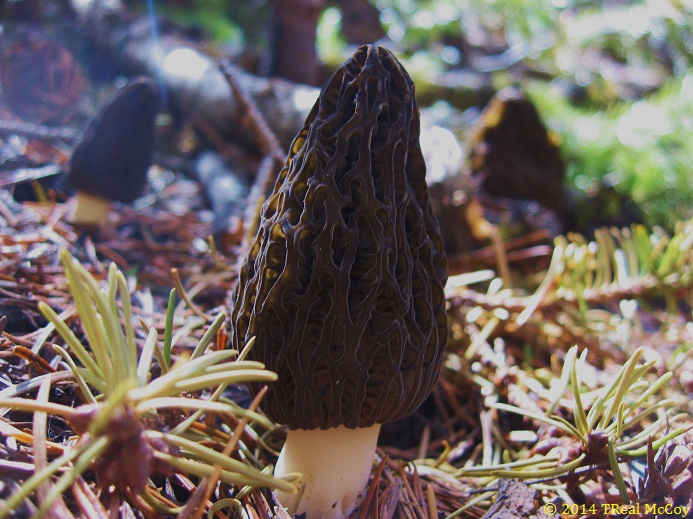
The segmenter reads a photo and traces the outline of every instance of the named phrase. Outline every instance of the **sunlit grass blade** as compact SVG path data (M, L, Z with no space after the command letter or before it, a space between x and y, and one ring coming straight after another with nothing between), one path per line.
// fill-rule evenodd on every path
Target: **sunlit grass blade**
M295 491L295 486L286 480L282 480L259 474L255 476L248 476L226 470L221 470L219 474L219 480L227 484L242 485L251 485L257 487L264 487L273 488L289 492ZM154 457L181 471L205 478L211 476L216 470L214 466L182 457L177 457L166 454L159 451L154 451Z
M624 422L623 428L624 432L641 423L643 419L651 415L660 409L665 409L669 408L673 409L679 406L685 406L689 402L680 398L671 398L666 398L668 399L659 400L635 414L629 417L629 419Z
M102 321L96 311L96 303L84 293L90 290L95 282L90 275L83 275L83 267L64 249L61 253L61 259L71 290L83 329L91 346L92 353L107 387L113 387L114 383L115 370L108 353L108 348L105 343L107 334Z
M570 380L571 372L575 363L578 350L578 346L573 346L567 351L564 361L560 379L554 388L555 396L547 407L546 414L549 415L553 414L561 399L567 387Z
M138 401L147 398L152 398L156 396L165 396L171 391L175 390L175 386L178 381L185 380L192 377L195 377L202 373L209 367L235 356L235 352L231 350L224 350L209 353L194 360L190 360L181 364L174 365L173 369L167 373L149 383L148 385L139 387L131 391L131 397ZM228 363L234 366L239 363Z
M67 452L50 463L43 471L36 473L24 482L20 487L18 491L9 496L0 509L0 519L3 519L20 506L22 502L30 496L42 482L49 478L61 468L67 465L83 453L89 446L85 444Z
M110 300L108 293L104 292L91 275L80 265L82 278L87 281L91 289L89 293L97 309L97 316L103 324L105 335L102 345L107 349L103 352L111 361L114 371L114 382L126 381L134 379L136 363L134 359L130 362L126 340L120 320L115 299ZM114 287L113 292L115 297L116 280L109 276L109 285Z
M70 349L81 363L97 378L104 379L101 370L88 352L65 322L61 320L52 308L42 301L37 304L39 309L46 319L50 321L55 327L57 331L63 338Z
M175 308L175 303L176 289L172 288L169 294L166 317L165 323L163 352L165 364L167 368L171 366L172 331Z
M219 384L225 383L230 385L240 383L251 379L256 381L271 382L277 380L277 375L269 371L260 371L256 369L251 369L247 370L233 370L217 373L212 373L179 381L174 384L175 389L180 390L184 390L195 391Z
M208 346L215 338L219 330L223 324L227 316L226 313L221 313L217 316L204 334L191 354L190 360L194 360L203 354Z
M607 450L609 461L617 488L618 488L622 504L628 504L630 501L627 488L620 469L617 456L613 442L609 441Z
M460 469L455 472L455 477L464 477L483 473L485 474L495 470L502 469L506 470L517 469L523 469L529 467L544 466L548 465L552 466L560 460L557 456L535 456L531 458L490 466L477 466L467 467Z
M71 371L85 399L90 403L96 403L96 399L90 389L85 376L90 379L89 383L96 388L102 391L104 388L100 380L96 379L90 371L86 370L82 370L78 367L65 349L55 344L53 348L63 359L67 364Z
M122 317L125 334L125 347L124 349L125 363L127 367L127 374L128 378L136 377L136 370L138 362L137 346L135 340L135 333L132 324L132 306L127 281L123 273L117 267L114 263L111 263L109 270L109 279L112 279L117 287L120 297L122 309ZM117 301L114 299L111 301L114 315L118 313Z
M501 403L497 403L492 406L497 409L509 412L530 418L556 427L571 435L573 435L578 432L572 425L568 427L565 421L560 421L538 412L534 412L518 408L517 407Z
M693 430L693 426L682 426L666 434L652 443L653 448L657 450L673 439L689 431ZM618 454L621 455L631 457L637 457L644 456L647 451L647 445L641 448L632 450L621 448L617 449Z
M549 457L545 460L533 459L524 461L531 461L534 463L522 463L502 464L491 467L477 467L461 469L455 473L456 477L465 477L485 475L501 478L531 479L557 477L570 472L580 466L587 454L582 453L572 461L558 465L557 459L551 463Z
M581 383L579 373L583 370L587 354L587 350L583 350L583 351L579 358L575 362L570 370L570 376L574 401L575 401L575 408L574 412L575 426L581 438L585 438L589 432L589 427L587 421L587 417L585 413L580 392Z
M81 454L75 459L74 466L65 472L53 486L51 490L44 500L38 511L33 518L38 519L44 515L55 499L69 488L73 484L77 477L89 469L92 461L102 455L107 449L111 438L104 436L95 439L87 445Z
M151 370L153 358L157 340L157 331L152 327L149 332L140 356L136 374L139 387L140 386L145 386L148 382Z
M142 401L136 406L136 410L141 413L153 410L168 408L175 408L194 409L234 415L236 410L232 407L225 403L203 400L198 398L194 399L181 397L162 397L158 398L154 398Z
M291 491L295 487L283 479L263 475L260 470L201 444L178 436L162 433L152 433L153 437L159 438L166 442L179 448L189 456L192 455L198 459L203 459L207 464L218 466L227 471L232 472L251 479L255 481L255 486L261 486Z
M631 383L631 375L635 367L643 352L643 347L638 347L628 361L624 365L616 378L615 383L610 386L615 389L615 394L609 406L602 416L598 428L605 429L607 425L613 417Z

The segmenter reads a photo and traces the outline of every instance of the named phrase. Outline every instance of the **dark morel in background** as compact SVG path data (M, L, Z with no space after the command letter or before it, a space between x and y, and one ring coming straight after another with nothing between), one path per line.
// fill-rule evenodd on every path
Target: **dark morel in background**
M326 83L302 130L295 139L273 191L263 207L258 232L239 271L239 277L231 297L231 340L234 348L242 349L253 336L257 340L248 357L260 361L279 375L261 405L270 418L290 428L274 474L303 473L299 494L279 494L280 501L292 513L307 513L307 519L347 517L363 495L371 468L380 424L410 415L431 391L437 380L447 340L444 288L447 277L447 265L437 222L432 217L425 177L425 165L419 144L419 113L411 79L393 55L385 48L364 45Z
M565 165L555 138L548 131L534 105L522 92L514 88L505 88L496 94L484 111L470 138L470 156L472 173L480 178L486 191L493 196L537 201L544 207L554 210L560 216L568 210L569 202L565 188Z
M112 201L128 203L139 197L147 181L147 172L152 162L154 147L154 131L155 119L160 107L160 92L152 81L143 79L132 82L120 90L116 96L89 124L81 141L72 154L67 180L70 186L77 190L75 208L70 220L76 224L98 226L105 220L110 210Z

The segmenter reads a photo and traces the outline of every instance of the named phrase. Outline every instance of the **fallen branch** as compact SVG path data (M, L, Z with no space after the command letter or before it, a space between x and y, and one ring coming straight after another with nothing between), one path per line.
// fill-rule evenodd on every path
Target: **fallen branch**
M255 136L246 133L244 121L246 114L242 104L230 87L216 60L195 49L193 43L184 39L164 22L155 33L146 17L127 19L126 8L96 0L82 14L86 37L105 58L117 64L121 72L128 75L145 75L158 78L173 109L190 115L192 119L201 117L222 135L253 151L258 151ZM240 88L254 101L270 124L283 147L287 147L300 127L317 97L318 89L275 78L270 79L250 74L229 63L226 70L231 71Z

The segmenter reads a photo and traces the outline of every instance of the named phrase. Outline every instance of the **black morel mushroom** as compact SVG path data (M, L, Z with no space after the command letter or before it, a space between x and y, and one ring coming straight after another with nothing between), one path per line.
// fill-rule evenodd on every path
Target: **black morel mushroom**
M241 267L232 296L231 342L240 349L254 336L257 340L249 355L279 374L261 405L269 417L288 426L288 436L275 470L275 475L302 472L304 489L297 495L278 495L291 512L307 513L307 519L346 517L357 504L370 475L380 424L402 418L414 412L436 384L447 340L444 287L447 277L447 265L438 226L431 212L425 178L425 164L419 144L419 115L412 80L390 51L381 47L363 46L326 83L302 130L295 139L273 191L262 208L258 232Z
M146 174L152 162L154 147L154 131L155 119L160 107L159 90L151 80L142 79L133 82L121 89L116 96L89 124L82 139L72 154L67 178L69 185L77 190L75 208L71 218L72 223L98 226L104 221L110 210L112 201L129 203L140 195L146 183Z
M567 196L564 185L565 177L565 164L557 143L545 126L536 107L522 92L513 87L507 87L497 93L488 105L474 128L470 140L470 161L473 174L482 179L484 189L493 196L535 200L545 207L564 213L568 205Z

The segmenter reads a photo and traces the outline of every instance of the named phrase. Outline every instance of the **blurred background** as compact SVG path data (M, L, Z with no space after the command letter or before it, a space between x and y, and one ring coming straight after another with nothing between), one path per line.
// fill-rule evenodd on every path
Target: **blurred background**
M588 233L601 226L626 226L636 221L673 231L676 221L693 217L693 138L693 33L693 1L689 0L482 0L127 0L121 1L61 0L46 1L2 0L0 118L36 119L37 102L26 97L34 89L39 97L47 98L45 78L61 79L52 101L59 98L62 111L71 110L80 97L82 68L92 90L118 74L129 76L167 68L159 58L154 68L132 58L140 50L120 52L125 42L138 40L138 49L172 34L184 45L216 60L228 60L250 75L248 95L262 98L264 90L284 88L261 81L275 77L318 88L360 44L375 43L392 48L414 80L424 119L423 144L429 167L429 183L441 183L439 217L447 206L462 206L478 196L491 223L510 223L501 229L506 237L518 234L510 212L535 215L552 234L571 231ZM279 98L279 114L258 103L285 149L317 91L307 90L307 101L292 113ZM170 98L181 112L208 90L203 84L182 96L175 91L176 79L165 78ZM58 55L55 49L56 39L77 57ZM190 60L179 66L191 74L197 65ZM33 46L16 36L31 31ZM187 144L187 151L199 152L202 147ZM493 111L489 102L502 91ZM92 14L107 5L108 15ZM496 202L506 205L493 215ZM104 97L95 96L90 102L101 103ZM219 99L198 102L211 106ZM28 77L29 87L17 78ZM498 126L495 136L488 128Z
M690 70L693 57L693 3L689 0L594 1L576 0L276 0L272 1L180 0L160 4L161 12L182 25L204 31L225 52L239 57L249 70L317 85L360 44L377 42L393 49L415 80L421 105L430 106L464 144L468 130L494 92L512 84L525 92L555 137L565 161L567 184L598 199L599 211L634 218L670 229L675 221L693 215L693 183L690 176L693 156L693 77ZM597 224L620 221L596 215ZM577 228L584 229L589 224L578 221Z

